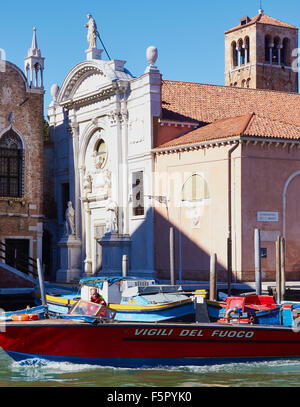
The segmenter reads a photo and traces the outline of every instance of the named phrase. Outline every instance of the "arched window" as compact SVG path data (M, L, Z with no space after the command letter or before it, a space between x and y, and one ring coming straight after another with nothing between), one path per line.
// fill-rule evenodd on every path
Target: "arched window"
M22 142L19 136L11 129L0 138L0 197L22 197L24 192L23 189L23 172L24 158Z
M238 42L238 48L240 56L239 66L240 65L246 64L245 63L245 49L243 45L243 41L241 38Z
M235 41L232 44L232 63L235 68L238 64L238 54L237 45Z
M208 186L206 181L202 175L198 174L193 174L184 184L182 188L182 201L193 202L198 201L196 202L201 202L206 200L210 198Z
M266 36L265 39L265 62L269 63L269 64L271 63L270 58L270 50L271 40L270 36Z
M279 64L279 60L280 56L279 57L280 47L280 39L277 37L275 37L274 42L274 46L272 50L272 64L278 65Z
M281 61L283 65L289 66L290 65L289 48L289 40L288 38L284 38L283 40L282 47Z
M250 42L249 37L246 37L245 40L245 45L246 55L245 62L248 63L250 62Z

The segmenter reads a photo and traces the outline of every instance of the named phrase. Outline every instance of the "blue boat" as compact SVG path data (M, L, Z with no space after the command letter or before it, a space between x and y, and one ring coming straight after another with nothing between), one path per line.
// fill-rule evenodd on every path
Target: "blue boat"
M28 315L37 314L39 315L39 319L43 319L47 311L47 307L41 305L41 306L34 307L30 308L29 307L25 309L21 310L6 312L1 313L0 316L0 321L11 321L13 317L13 315L24 315L22 314Z
M154 279L134 277L112 277L103 276L83 278L79 281L80 287L80 291L75 290L59 294L59 288L56 286L46 289L47 294L46 299L49 311L58 314L67 315L76 302L80 299L89 301L91 296L91 289L95 287L110 308L116 311L115 320L118 321L149 322L170 321L195 321L195 315L194 303L191 297L185 294L182 290L181 286L175 285L161 285Z

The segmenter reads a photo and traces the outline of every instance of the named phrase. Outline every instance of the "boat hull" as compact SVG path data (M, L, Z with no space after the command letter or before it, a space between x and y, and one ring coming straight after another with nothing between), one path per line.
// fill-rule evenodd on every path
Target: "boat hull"
M288 327L280 327L241 325L235 326L217 324L219 323L201 324L156 323L152 324L117 323L89 324L78 321L44 320L25 322L9 322L1 328L0 323L0 346L14 359L18 361L35 358L57 361L61 361L119 367L146 367L199 365L281 359L300 358L300 333Z

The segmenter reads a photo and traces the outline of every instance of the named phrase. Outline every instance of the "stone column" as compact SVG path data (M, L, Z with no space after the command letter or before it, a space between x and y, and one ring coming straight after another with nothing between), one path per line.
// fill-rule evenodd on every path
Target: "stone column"
M248 45L246 44L244 46L243 44L243 48L245 49L245 66L248 62Z
M79 187L80 193L79 191L80 207L81 222L82 226L81 230L82 250L82 263L84 264L85 259L86 245L86 233L85 224L86 220L85 211L85 202L86 198L84 195L83 191L83 187L85 171L85 166L81 166L78 168L79 172ZM83 269L84 271L84 267L83 265Z
M272 64L272 60L273 50L274 44L269 44L269 63Z
M127 235L129 232L129 222L128 215L129 217L128 208L128 179L130 183L128 176L128 119L127 104L124 99L121 106L122 123L123 123L122 130L123 128L122 137L122 167L123 165L122 172L123 177L122 184L123 189L122 200L123 222L122 229L123 233Z
M237 47L238 54L237 59L238 59L237 62L238 66L241 66L241 47Z
M91 244L92 246L91 237L91 232L90 234L91 226L91 211L89 208L89 204L86 200L86 202L84 202L85 222L85 228L86 232L85 239L86 244L85 249L86 253L86 257L84 261L84 270L85 274L90 275L92 274L92 249Z
M122 119L119 97L118 93L116 93L116 100L115 102L117 106L115 110L111 112L110 117L110 121L111 129L117 132L117 138L118 142L117 149L114 153L117 158L117 171L113 172L112 175L113 176L112 181L113 183L111 191L111 198L117 202L119 212L118 223L118 229L119 233L122 233L123 226L122 221L123 217L122 213L122 209L123 201L122 203L123 186L123 162L122 157L123 151L122 128Z
M73 149L73 154L70 154L70 160L74 157L70 166L72 168L74 176L74 192L75 212L75 223L76 221L75 228L76 238L79 239L80 237L80 204L81 206L80 197L80 178L78 164L78 150L79 132L79 128L78 124L75 120L70 127L70 136L72 140L70 147Z
M278 47L278 65L281 65L281 51L283 47L282 45L278 45L277 49Z

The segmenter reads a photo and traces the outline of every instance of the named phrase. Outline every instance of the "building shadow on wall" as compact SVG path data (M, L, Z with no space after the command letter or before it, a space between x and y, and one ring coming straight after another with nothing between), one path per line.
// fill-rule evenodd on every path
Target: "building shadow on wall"
M147 211L145 220L136 230L132 235L132 242L130 264L131 270L138 269L138 260L134 257L139 257L144 260L147 255L146 245L151 245L153 238L154 250L154 258L148 260L148 267L151 268L151 261L153 264L153 269L157 271L157 278L160 280L170 280L170 229L173 228L174 232L174 272L175 281L209 281L210 271L210 261L211 253L209 253L193 241L175 225L162 215L154 208ZM217 262L217 281L222 282L227 282L227 271L221 263ZM145 242L144 247L139 249L143 242ZM226 245L226 237L223 244ZM137 247L135 242L139 242Z
M64 222L64 214L67 206L67 202L71 200L68 176L71 170L74 178L74 168L69 169L69 154L74 154L73 149L73 143L69 147L70 125L70 120L68 115L68 111L64 111L64 118L63 123L50 129L50 138L44 139L44 194L43 201L45 219L43 232L44 236L43 247L43 263L45 266L46 278L50 281L56 281L56 272L60 267L60 251L57 245L58 241L61 239ZM65 140L64 148L60 147Z

